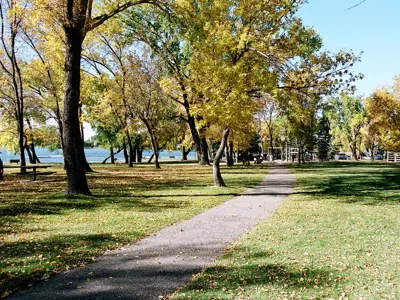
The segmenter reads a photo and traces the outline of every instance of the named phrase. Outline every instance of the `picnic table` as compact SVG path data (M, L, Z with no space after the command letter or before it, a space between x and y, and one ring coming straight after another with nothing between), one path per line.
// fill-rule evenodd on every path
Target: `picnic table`
M55 172L37 172L38 169L46 169L53 166L49 165L45 165L38 164L34 165L30 165L19 167L20 168L26 171L17 173L17 175L28 175L32 174L33 176L33 181L35 181L37 176L40 175L50 175L54 173ZM30 172L26 172L28 170L29 170L32 169L32 171Z

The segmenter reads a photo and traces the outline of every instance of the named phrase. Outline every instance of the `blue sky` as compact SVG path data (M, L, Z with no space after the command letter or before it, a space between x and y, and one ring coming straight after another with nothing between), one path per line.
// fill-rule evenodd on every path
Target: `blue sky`
M352 50L356 53L364 51L361 62L353 68L355 71L363 73L365 77L363 80L356 83L357 89L357 94L363 94L367 95L371 94L376 87L386 85L392 85L395 74L400 74L400 0L387 0L383 1L375 0L368 0L357 7L347 11L345 10L361 1L362 0L309 0L309 4L304 4L298 13L306 25L313 26L319 33L323 39L325 48L330 51L336 52L341 49Z

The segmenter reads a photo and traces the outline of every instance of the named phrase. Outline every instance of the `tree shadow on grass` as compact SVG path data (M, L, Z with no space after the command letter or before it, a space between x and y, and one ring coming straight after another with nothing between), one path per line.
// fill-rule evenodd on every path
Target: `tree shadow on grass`
M97 257L107 249L117 248L128 241L119 238L111 234L93 234L89 235L60 235L54 236L48 239L43 239L39 241L0 243L0 254L7 259L0 260L0 269L9 269L18 268L21 272L15 273L0 272L0 290L6 290L10 291L26 287L33 282L43 279L45 274L55 274L66 269L72 268L93 261L93 257ZM146 234L142 232L131 232L132 236L142 237ZM23 273L21 271L26 265L26 269Z
M316 167L321 169L311 176L303 178L301 184L301 191L296 193L316 196L322 196L332 199L338 199L343 202L348 203L361 203L369 205L378 205L387 204L396 205L400 204L400 169L392 164L372 163L329 163L324 170L325 164ZM303 174L309 172L315 172L315 166L308 167L294 168L300 170L299 174Z
M301 290L314 289L318 287L331 287L339 284L337 273L331 269L322 269L302 267L298 265L270 264L258 263L260 264L249 264L231 267L223 266L214 266L206 269L201 276L186 286L182 292L186 292L204 290L205 293L220 293L224 294L226 290L247 290L255 287L259 289L267 287L274 286L274 290L280 290L283 292L291 292L297 290ZM258 258L263 255L259 255Z

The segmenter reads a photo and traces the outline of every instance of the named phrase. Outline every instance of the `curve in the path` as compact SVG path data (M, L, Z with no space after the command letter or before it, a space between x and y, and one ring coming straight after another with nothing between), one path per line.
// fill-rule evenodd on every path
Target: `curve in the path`
M111 252L101 257L95 262L69 272L55 276L48 281L39 283L28 289L13 295L7 299L49 299L53 300L64 299L159 299L159 296L170 294L191 280L192 275L198 273L205 267L212 264L230 244L251 228L261 219L265 218L272 213L286 196L292 192L295 179L283 166L273 166L261 184L239 196L216 207L200 214L191 219L166 228L154 235L146 238L136 243Z

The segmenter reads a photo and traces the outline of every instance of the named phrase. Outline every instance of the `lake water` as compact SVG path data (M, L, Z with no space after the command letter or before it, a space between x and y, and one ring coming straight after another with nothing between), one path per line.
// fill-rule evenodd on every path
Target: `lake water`
M63 159L62 150L50 151L44 148L36 148L37 155L42 163L63 163ZM109 151L101 148L95 148L91 149L85 149L85 153L88 163L101 163L105 158L109 156ZM182 156L180 151L160 151L160 159L169 159L173 156L177 160L181 160ZM2 162L8 163L10 159L19 159L19 155L14 155L16 154L8 152L4 149L1 150L0 158L4 161ZM122 151L115 156L119 162L124 162L123 152ZM146 149L143 153L143 157L149 158L153 152ZM190 152L187 159L196 159L196 152ZM26 154L26 158L28 162L28 158Z

